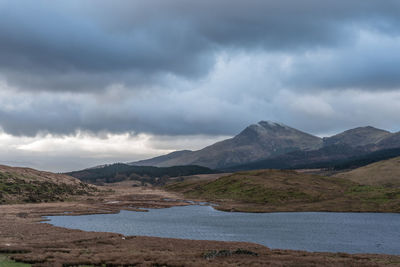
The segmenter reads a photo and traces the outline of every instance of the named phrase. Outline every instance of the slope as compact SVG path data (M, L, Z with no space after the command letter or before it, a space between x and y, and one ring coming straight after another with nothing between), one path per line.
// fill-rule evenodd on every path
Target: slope
M140 182L143 184L162 185L171 177L185 176L199 174L206 174L217 173L219 172L205 167L189 165L185 166L164 167L142 166L133 166L121 163L117 163L115 164L108 165L101 167L88 169L66 173L67 174L85 182L94 183L109 183L118 182L126 180L132 180Z
M38 202L61 201L75 195L88 195L98 190L95 187L87 185L72 177L66 175L50 173L27 168L12 167L0 165L0 203L9 203Z
M334 176L341 178L345 178L361 184L368 185L372 185L390 187L400 187L400 157L396 157L388 160L381 161L362 167L346 172L337 174Z
M364 127L360 127L348 130L334 136L328 137L323 138L324 146L337 145L348 145L353 147L364 146L378 143L382 140L391 136L393 134L389 132L369 126Z
M181 193L186 197L194 199L201 199L218 203L218 209L240 211L266 212L275 211L355 211L400 212L400 188L386 188L362 185L346 179L340 178L323 177L290 171L274 170L260 170L254 171L234 173L211 181L193 180L188 180L167 185L165 189Z

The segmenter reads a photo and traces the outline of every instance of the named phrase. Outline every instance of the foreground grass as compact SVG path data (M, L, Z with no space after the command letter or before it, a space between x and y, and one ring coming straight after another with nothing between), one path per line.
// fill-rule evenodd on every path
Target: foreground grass
M284 170L258 170L231 174L212 181L188 180L171 184L166 186L167 190L183 193L188 198L201 199L218 202L222 210L228 209L232 210L261 212L266 211L360 211L383 212L400 212L400 188L392 188L380 186L367 186L345 179L318 176Z
M10 257L6 256L8 255L0 254L0 267L28 267L32 265L28 264L16 262L8 258Z

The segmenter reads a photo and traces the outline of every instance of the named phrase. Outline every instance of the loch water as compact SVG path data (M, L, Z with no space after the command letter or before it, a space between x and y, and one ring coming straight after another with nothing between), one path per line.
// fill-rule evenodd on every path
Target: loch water
M47 223L57 226L88 231L114 232L126 235L164 237L203 240L238 241L254 242L272 248L327 252L366 253L393 254L400 255L400 214L388 213L347 213L325 212L290 212L268 213L250 213L224 212L216 210L210 206L201 206L191 205L182 207L175 207L163 209L151 209L147 212L122 211L117 214L84 215L76 216L47 216Z

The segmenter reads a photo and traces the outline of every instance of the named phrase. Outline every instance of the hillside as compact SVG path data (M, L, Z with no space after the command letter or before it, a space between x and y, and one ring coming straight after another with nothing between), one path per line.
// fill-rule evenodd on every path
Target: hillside
M377 144L384 139L389 137L393 134L387 131L375 128L370 126L360 127L348 130L334 136L328 137L323 138L324 146L337 145L348 145L352 147L364 146L369 145L373 145Z
M240 211L266 212L271 211L353 211L400 212L400 188L394 189L362 185L346 179L325 177L300 173L294 171L266 170L253 171L236 173L212 180L201 180L191 179L167 185L165 189L181 193L188 198L205 200L219 203L218 209Z
M0 203L4 204L9 203L36 202L62 201L74 195L88 195L98 190L94 186L89 186L74 178L66 175L50 173L27 168L11 167L0 165Z
M211 168L223 168L229 166L241 164L283 154L293 151L300 150L306 151L320 148L322 145L322 139L290 127L283 124L266 121L262 121L257 124L250 125L235 137L214 144L197 151L189 151L171 154L161 157L162 161L159 161L160 157L138 162L143 165L152 165L161 167L183 165L196 165L205 166ZM131 164L139 164L137 162Z
M133 166L120 163L105 166L66 173L67 174L85 182L94 183L109 183L118 182L126 180L132 180L140 182L143 185L149 184L156 185L162 185L171 177L186 176L190 175L219 173L219 172L208 168L199 166L178 166L161 168L149 166Z
M180 151L175 151L166 155L164 155L156 157L146 160L137 161L137 162L128 163L128 165L141 166L158 166L161 164L162 164L167 161L172 160L176 158L183 157L192 153L194 151L186 150L182 150Z
M328 168L333 167L337 164L367 153L369 151L362 148L354 148L344 144L332 145L321 148L317 150L307 151L294 151L282 155L240 165L232 166L222 169L225 171L235 171L261 169L285 169L308 168Z
M331 145L317 150L309 151L296 151L275 157L263 160L235 166L231 166L221 170L229 172L246 170L265 169L311 169L322 168L336 171L341 170L352 169L360 167L376 162L400 156L400 148L384 149L371 152L369 149L361 147L353 148L347 145Z
M392 159L381 161L362 167L346 172L335 175L336 177L348 179L361 184L368 185L382 186L391 187L396 187L400 188L400 156Z
M377 149L385 149L397 147L400 147L400 132L398 132L391 135L386 138L382 139L377 145Z

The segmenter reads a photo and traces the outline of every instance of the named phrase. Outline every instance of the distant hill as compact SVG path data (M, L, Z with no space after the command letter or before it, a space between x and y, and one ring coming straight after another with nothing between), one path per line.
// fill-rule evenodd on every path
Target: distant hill
M200 180L192 179L168 184L165 189L184 194L186 198L199 199L215 202L219 204L216 208L225 210L263 212L268 211L377 211L400 212L400 188L384 188L364 185L342 178L323 177L286 170L259 170L255 171L240 172L221 177L213 180Z
M191 165L185 166L163 167L141 166L134 166L121 163L115 163L117 164L108 165L100 167L65 173L82 181L90 183L109 183L118 182L126 180L133 180L138 181L144 184L162 185L171 177L187 176L189 175L218 173L219 172L206 167Z
M63 200L75 195L88 195L96 191L96 188L83 183L77 179L66 175L50 173L27 168L12 167L0 165L0 204L10 203L37 202L64 201Z
M130 164L152 165L161 167L183 165L196 165L205 166L211 168L223 168L227 166L237 165L287 153L293 151L301 150L306 151L317 149L322 147L322 139L282 124L268 121L262 121L257 124L250 125L235 137L214 144L198 151L181 151L148 160L132 163Z
M388 160L381 161L362 167L346 172L337 174L334 176L341 178L345 178L361 184L368 185L385 186L392 187L396 187L400 188L400 157L396 157Z
M348 145L352 147L367 146L365 145L377 144L384 139L392 135L390 132L372 127L368 126L366 127L360 127L348 130L339 134L329 137L323 138L324 146L339 145Z

